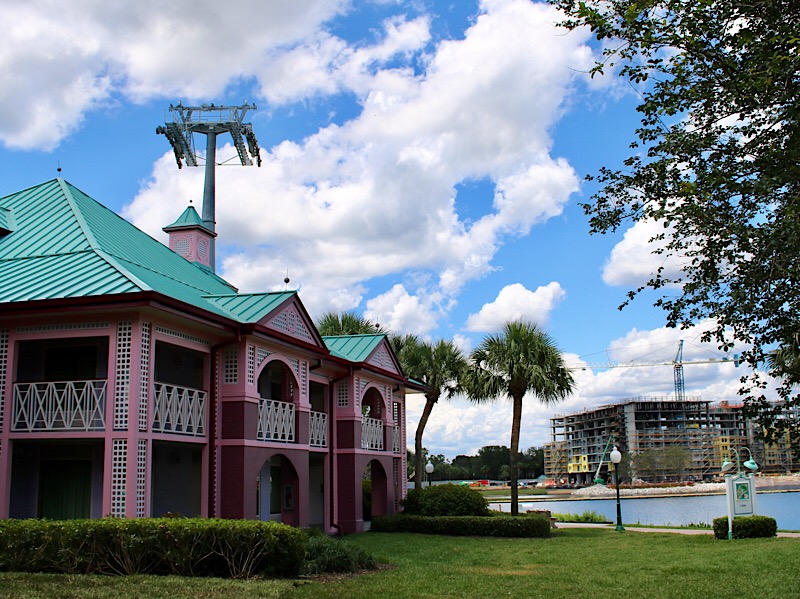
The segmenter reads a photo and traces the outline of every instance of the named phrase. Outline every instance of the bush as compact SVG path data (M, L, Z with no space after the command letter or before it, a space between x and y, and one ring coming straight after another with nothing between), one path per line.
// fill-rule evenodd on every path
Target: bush
M9 571L116 574L173 574L183 576L207 576L244 578L256 575L293 576L300 572L306 548L306 536L302 531L279 523L237 520L168 518L132 520L108 518L96 520L50 521L36 520L7 520L0 522L0 570Z
M363 550L342 540L319 534L310 537L307 542L303 571L307 575L314 575L322 573L350 573L366 569L373 569L377 566L374 558Z
M775 519L770 517L753 515L755 516L735 516L732 523L732 538L736 539L753 538L768 538L776 536L777 532L777 524ZM713 519L713 529L715 538L723 540L728 538L728 517L721 517Z
M372 521L371 532L404 532L460 536L520 537L531 538L549 538L551 533L549 519L540 515L532 515L521 517L498 515L494 517L476 516L445 516L431 517L402 514L377 517Z
M401 503L404 509L405 514L431 517L438 516L485 516L489 514L487 501L479 491L465 486L446 484L420 489L414 489L408 492L407 496Z

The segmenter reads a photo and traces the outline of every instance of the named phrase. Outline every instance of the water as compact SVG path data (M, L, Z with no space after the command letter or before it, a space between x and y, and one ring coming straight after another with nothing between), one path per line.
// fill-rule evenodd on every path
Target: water
M626 524L634 524L672 526L685 526L691 524L711 524L714 518L727 516L726 495L703 495L690 497L678 496L655 498L621 498L622 521ZM800 492L785 492L783 493L758 493L756 499L756 514L775 518L779 529L784 530L800 530ZM519 506L521 514L527 510L548 510L554 513L564 513L581 514L587 511L593 511L604 516L610 521L616 521L616 499L595 499L577 500L566 499L562 500L530 501L520 501ZM510 512L510 503L490 503L491 509Z

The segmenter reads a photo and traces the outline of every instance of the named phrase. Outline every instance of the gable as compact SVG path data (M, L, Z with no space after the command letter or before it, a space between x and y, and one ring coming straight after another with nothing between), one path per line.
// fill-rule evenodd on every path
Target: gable
M311 319L295 294L291 299L274 313L265 317L261 322L266 328L274 330L307 343L321 347L325 346Z
M400 367L393 354L386 339L384 339L381 344L378 345L366 361L369 364L378 367L382 369L396 374L400 374Z

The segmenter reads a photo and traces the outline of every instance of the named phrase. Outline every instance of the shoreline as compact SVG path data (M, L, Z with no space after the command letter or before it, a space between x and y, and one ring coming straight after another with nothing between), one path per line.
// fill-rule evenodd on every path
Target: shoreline
M591 495L577 496L571 492L551 495L542 495L520 496L519 503L530 503L554 501L589 501L615 499L615 493L608 493L600 495ZM725 490L720 491L676 492L652 493L641 493L621 494L621 498L628 499L659 499L677 497L717 496L725 495ZM790 489L757 489L756 494L768 494L800 492L800 487ZM487 498L488 503L510 503L512 498L503 496L501 497Z

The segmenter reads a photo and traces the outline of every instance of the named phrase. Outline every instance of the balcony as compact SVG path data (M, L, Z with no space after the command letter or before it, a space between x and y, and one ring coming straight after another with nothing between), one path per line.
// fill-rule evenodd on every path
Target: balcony
M310 413L309 428L309 445L313 447L327 447L327 414L319 412L311 411Z
M295 443L295 404L267 399L261 399L259 403L259 417L257 435L258 440L285 443Z
M382 451L384 447L384 424L382 420L364 417L362 419L362 434L361 445L362 449L375 450Z
M178 434L193 436L204 436L206 431L206 392L201 390L162 383L154 383L154 404L152 428L153 432Z
M393 453L398 454L402 452L402 447L400 433L400 427L395 425L392 429L392 449Z
M105 412L107 380L84 380L77 381L18 383L14 385L12 424L12 431L35 432L62 431L105 431Z

